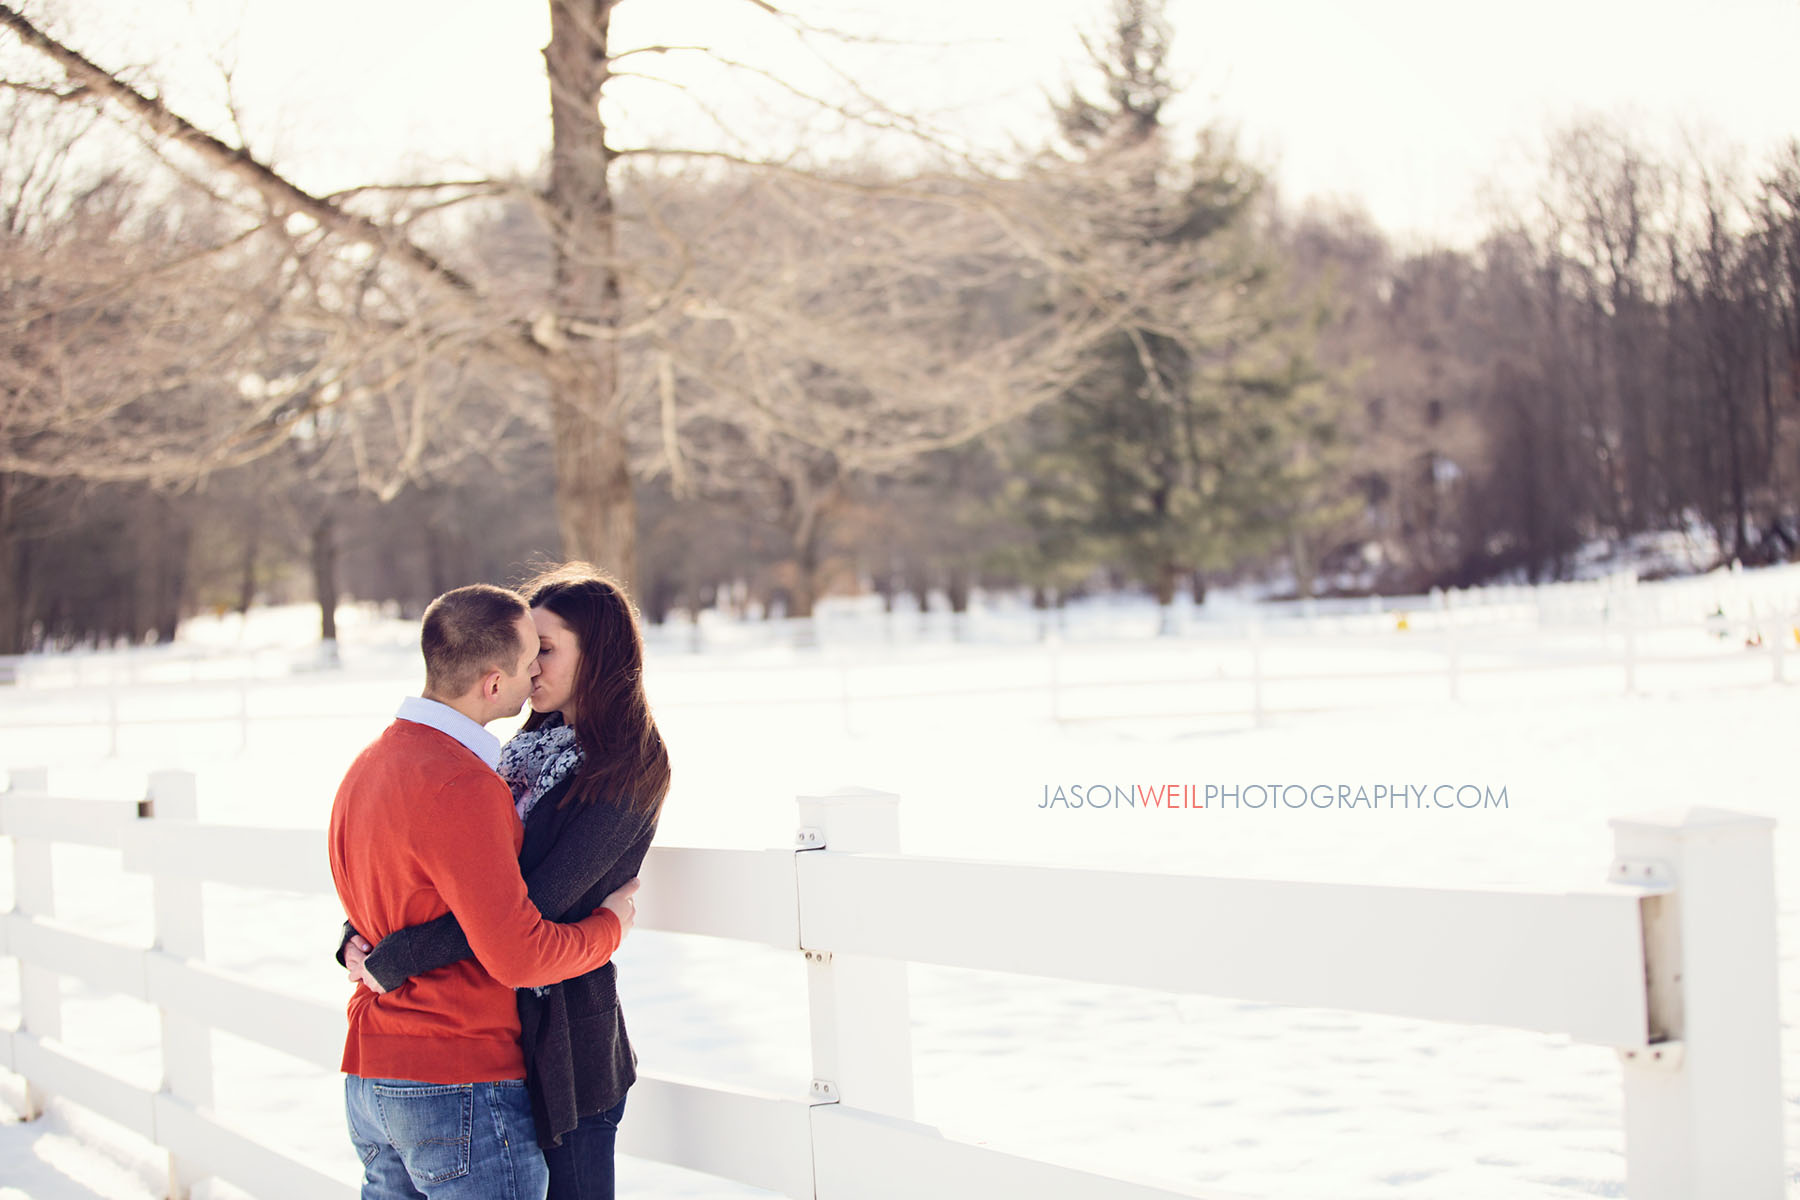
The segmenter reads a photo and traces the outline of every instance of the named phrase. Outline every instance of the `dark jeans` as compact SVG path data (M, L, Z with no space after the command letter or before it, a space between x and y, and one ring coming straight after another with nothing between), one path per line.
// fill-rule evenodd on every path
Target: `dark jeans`
M550 1176L547 1200L614 1200L614 1151L618 1127L626 1103L622 1097L615 1106L605 1112L583 1118L575 1129L564 1134L560 1146L548 1148L543 1153Z

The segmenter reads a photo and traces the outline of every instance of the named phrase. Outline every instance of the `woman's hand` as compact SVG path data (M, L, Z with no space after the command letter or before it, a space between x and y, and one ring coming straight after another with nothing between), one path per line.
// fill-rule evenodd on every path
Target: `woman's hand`
M635 920L635 901L631 898L640 886L640 880L634 877L607 897L600 908L611 910L618 919L621 927L621 941L632 930Z
M373 947L359 936L351 938L344 947L344 956L349 978L354 983L360 983L376 994L384 993L386 989L364 970L364 962Z

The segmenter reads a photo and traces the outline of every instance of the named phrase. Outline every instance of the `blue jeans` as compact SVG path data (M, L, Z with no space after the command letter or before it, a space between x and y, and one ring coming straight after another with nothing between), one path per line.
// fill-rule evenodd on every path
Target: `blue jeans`
M562 1145L545 1149L544 1154L550 1177L548 1200L614 1200L614 1150L618 1128L626 1101L622 1098L614 1107L604 1112L582 1118L576 1128L563 1134Z
M545 1200L549 1174L536 1139L528 1092L522 1080L444 1085L392 1079L369 1079L346 1076L346 1107L351 1138L364 1165L362 1200Z

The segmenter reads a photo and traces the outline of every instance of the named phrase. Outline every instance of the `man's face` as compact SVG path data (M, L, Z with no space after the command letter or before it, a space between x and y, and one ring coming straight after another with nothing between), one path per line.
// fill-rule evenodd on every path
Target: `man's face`
M494 701L495 719L517 715L530 695L534 681L538 673L538 633L529 613L521 613L514 626L519 646L519 657L512 672L502 676L500 692Z

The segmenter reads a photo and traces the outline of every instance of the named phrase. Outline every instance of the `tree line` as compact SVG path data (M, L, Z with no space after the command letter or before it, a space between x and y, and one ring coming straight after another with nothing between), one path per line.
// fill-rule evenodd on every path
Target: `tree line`
M1170 29L1156 0L1115 0L1087 79L1055 104L1046 144L993 164L940 154L904 171L873 155L819 164L610 144L599 118L612 0L552 0L553 152L540 179L421 181L312 196L6 6L0 19L46 68L0 93L0 320L0 650L172 634L183 614L274 599L317 598L328 639L339 596L420 604L459 582L516 579L534 559L584 555L624 575L651 620L714 606L803 616L831 592L942 595L959 608L977 586L1025 588L1045 607L1092 587L1142 586L1160 601L1250 572L1275 573L1302 594L1562 577L1584 545L1670 529L1705 529L1728 559L1786 560L1797 550L1795 426L1800 385L1800 143L1741 178L1708 162L1659 159L1620 126L1590 120L1555 132L1531 207L1498 219L1473 249L1404 249L1355 211L1289 208L1216 125L1190 135L1168 125Z

